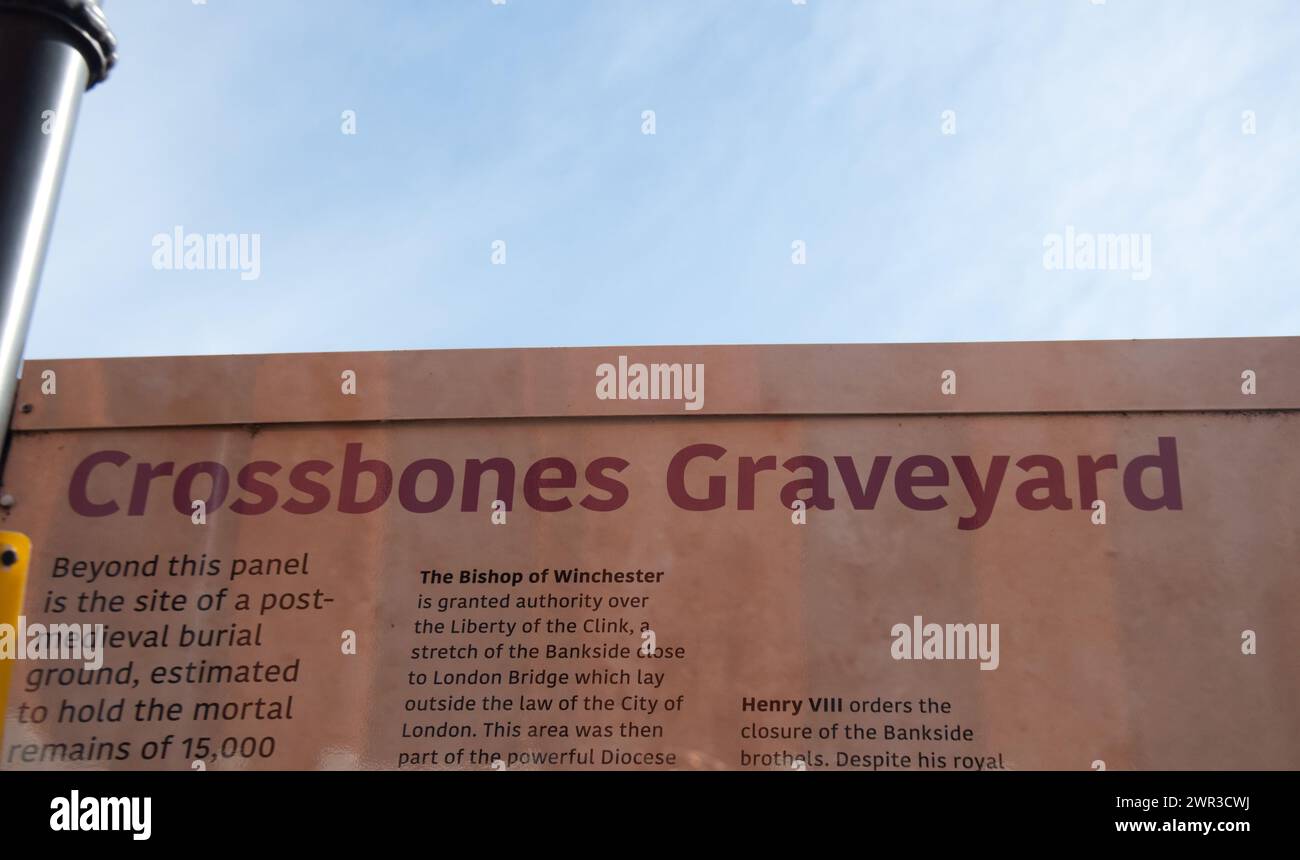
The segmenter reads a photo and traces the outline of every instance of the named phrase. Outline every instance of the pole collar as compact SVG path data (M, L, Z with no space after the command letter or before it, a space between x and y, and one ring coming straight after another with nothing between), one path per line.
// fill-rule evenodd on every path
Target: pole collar
M73 43L86 59L90 72L87 89L105 80L117 60L116 39L109 27L105 14L96 0L0 0L0 12L9 11L29 12L53 18L72 31Z

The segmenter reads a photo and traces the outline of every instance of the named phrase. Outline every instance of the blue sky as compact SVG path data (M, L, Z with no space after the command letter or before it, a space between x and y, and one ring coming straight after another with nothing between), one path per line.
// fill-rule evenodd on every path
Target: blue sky
M26 355L44 357L522 346L1011 340L1300 335L1300 7L1293 2L1173 2L1166 0L948 2L837 0L509 0L333 0L111 0L105 6L120 41L121 61L110 80L85 98ZM192 232L260 234L261 278L247 282L231 271L156 271L151 240L179 225ZM1124 271L1046 270L1043 238L1066 230L1151 235L1151 277L1139 282ZM340 132L344 110L356 111L357 135ZM506 265L492 265L492 242L506 241ZM793 240L806 242L806 264L791 262ZM641 133L645 110L655 111L655 135ZM943 134L943 111L955 112L956 134ZM1243 134L1243 111L1254 112L1255 134Z

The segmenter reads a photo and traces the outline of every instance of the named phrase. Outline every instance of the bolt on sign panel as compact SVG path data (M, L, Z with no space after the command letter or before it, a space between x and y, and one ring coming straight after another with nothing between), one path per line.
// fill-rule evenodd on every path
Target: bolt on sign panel
M1300 595L1295 564L1300 555L1300 338L1191 341L491 350L27 362L6 471L2 528L32 539L23 612L0 644L16 657L6 706L1 767L16 769L1027 769L1292 769L1300 767Z

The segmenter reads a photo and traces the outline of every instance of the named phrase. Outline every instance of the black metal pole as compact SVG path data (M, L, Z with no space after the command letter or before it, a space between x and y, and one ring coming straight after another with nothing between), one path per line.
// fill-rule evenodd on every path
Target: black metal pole
M116 58L115 40L96 0L0 0L0 449L7 438L23 350L82 93L105 79Z

